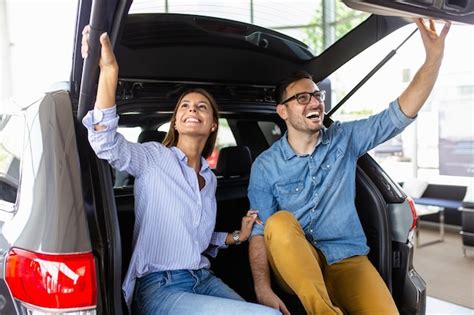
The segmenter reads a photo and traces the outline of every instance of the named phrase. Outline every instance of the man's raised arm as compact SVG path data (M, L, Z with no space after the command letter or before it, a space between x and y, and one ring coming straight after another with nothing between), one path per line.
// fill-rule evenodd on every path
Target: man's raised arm
M402 112L409 117L415 117L427 99L431 92L436 81L443 58L445 39L450 27L450 22L446 22L439 36L436 31L434 22L429 19L429 26L425 25L424 19L419 19L415 20L421 35L426 54L426 58L424 63L417 72L407 88L405 90L399 97L399 102Z

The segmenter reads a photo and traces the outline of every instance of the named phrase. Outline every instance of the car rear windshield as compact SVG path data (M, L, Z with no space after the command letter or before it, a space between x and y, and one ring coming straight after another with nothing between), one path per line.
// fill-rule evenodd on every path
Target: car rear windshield
M210 16L248 23L274 30L294 38L308 45L314 54L318 55L327 47L343 36L366 19L370 14L349 9L341 1L326 1L326 7L323 7L323 0L305 0L296 1L278 0L250 0L244 1L208 0L197 1L183 0L167 0L163 1L149 0L135 0L130 9L129 14L148 13L174 13Z

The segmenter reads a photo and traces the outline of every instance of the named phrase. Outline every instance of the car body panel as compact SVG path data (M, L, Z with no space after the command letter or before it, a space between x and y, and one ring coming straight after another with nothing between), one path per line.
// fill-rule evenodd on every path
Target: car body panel
M26 142L22 163L21 183L19 190L18 208L14 217L11 221L4 223L3 233L11 245L39 252L50 253L63 253L86 252L91 250L90 241L82 198L79 164L71 107L69 97L66 92L57 92L46 95L43 100L27 109L28 115L27 121L29 133ZM29 140L36 139L34 143Z
M4 309L1 313L12 314L8 311L13 309L10 293L4 281L5 259L10 248L16 247L35 252L58 254L91 252L91 244L84 206L75 129L69 95L65 90L46 94L43 99L33 104L19 114L25 116L25 141L22 155L20 181L17 201L12 207L13 212L5 213L5 209L0 209L1 216L0 251L0 295L4 301ZM17 130L20 135L24 130Z

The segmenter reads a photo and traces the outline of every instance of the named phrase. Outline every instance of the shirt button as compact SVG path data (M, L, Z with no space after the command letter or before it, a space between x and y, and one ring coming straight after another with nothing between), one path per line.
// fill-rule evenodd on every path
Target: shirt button
M315 209L313 209L310 211L314 213L315 211Z
M313 230L311 228L310 233L313 233Z
M299 188L296 188L297 193L299 190Z
M313 241L313 244L316 245L318 243L315 241Z
M327 166L326 164L326 168L330 168L330 167L329 163Z
M314 175L312 178L314 181L316 179Z

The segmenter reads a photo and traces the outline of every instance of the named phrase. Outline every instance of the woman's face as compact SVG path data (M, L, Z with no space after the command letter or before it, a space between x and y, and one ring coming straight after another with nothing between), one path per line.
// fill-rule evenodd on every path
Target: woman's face
M208 99L200 93L193 92L184 96L178 106L176 113L175 127L180 135L201 135L207 138L211 132L212 132L216 129L217 125L213 118L213 109Z

